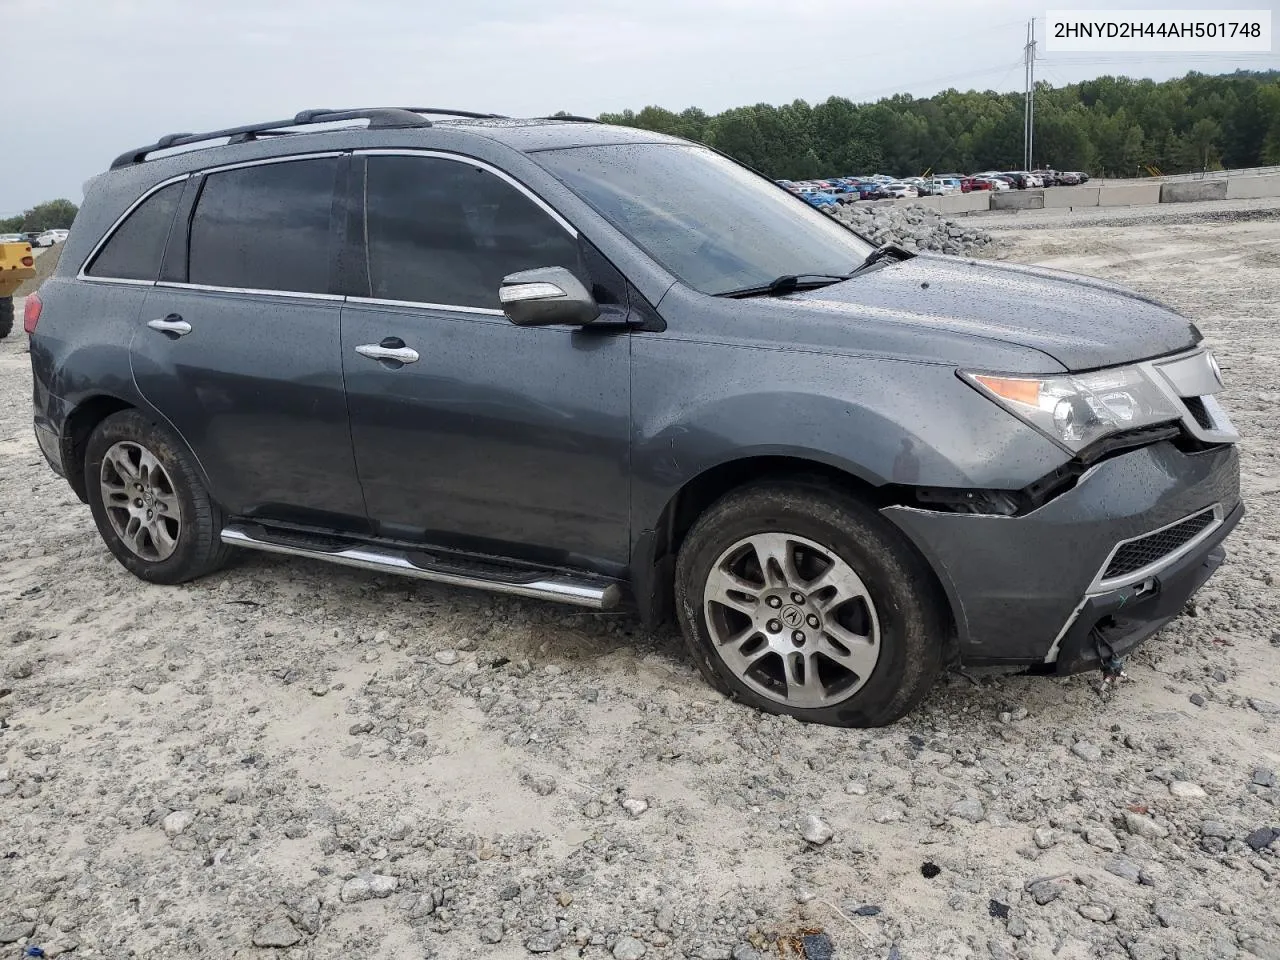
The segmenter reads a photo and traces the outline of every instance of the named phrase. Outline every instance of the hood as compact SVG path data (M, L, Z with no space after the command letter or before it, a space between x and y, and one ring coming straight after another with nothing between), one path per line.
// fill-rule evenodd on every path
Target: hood
M968 337L977 337L1038 350L1074 372L1160 356L1194 346L1202 337L1193 324L1164 305L1114 284L1061 271L929 255L919 255L838 284L786 297L786 302L875 321L896 323Z

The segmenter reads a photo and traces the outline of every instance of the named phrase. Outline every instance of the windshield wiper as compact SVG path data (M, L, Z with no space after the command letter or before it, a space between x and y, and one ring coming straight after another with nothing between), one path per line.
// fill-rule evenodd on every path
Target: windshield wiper
M859 266L853 269L848 276L852 277L862 272L888 257L892 256L900 260L907 259L915 255L892 243L886 243L871 251Z
M814 289L826 286L848 279L850 275L840 275L820 273L806 273L804 274L782 275L767 284L726 291L716 295L729 298L741 298L757 296L780 296L800 290Z

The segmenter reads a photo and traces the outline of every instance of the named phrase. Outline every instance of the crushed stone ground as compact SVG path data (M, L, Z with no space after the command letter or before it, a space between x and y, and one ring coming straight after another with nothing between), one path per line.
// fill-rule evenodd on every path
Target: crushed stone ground
M646 636L629 617L589 614L277 557L247 554L227 571L181 588L152 587L129 576L104 550L86 508L45 465L31 435L29 362L22 332L0 343L0 958L19 957L28 945L75 958L520 958L533 955L747 960L802 945L805 931L824 930L841 958L1267 959L1280 956L1280 857L1267 832L1280 826L1280 313L1280 220L1145 221L1056 224L1024 231L984 217L1008 257L1106 276L1155 294L1196 319L1217 350L1229 387L1224 400L1241 430L1247 516L1230 542L1231 557L1186 616L1148 643L1129 665L1130 682L1104 697L1092 675L1066 679L948 675L917 713L887 730L851 731L802 726L722 700L701 683L672 636Z

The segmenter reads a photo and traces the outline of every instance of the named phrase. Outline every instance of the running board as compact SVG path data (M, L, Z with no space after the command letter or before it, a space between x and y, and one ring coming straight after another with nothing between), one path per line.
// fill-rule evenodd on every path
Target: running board
M410 551L394 548L317 539L318 543L306 544L306 537L292 533L277 535L262 526L232 523L221 531L221 541L229 545L268 552L315 559L352 567L389 573L457 586L558 602L599 610L613 610L621 601L621 591L618 584L603 578L577 577L559 573L530 572L524 576L512 576L509 570L488 577L478 568L463 572L413 560Z

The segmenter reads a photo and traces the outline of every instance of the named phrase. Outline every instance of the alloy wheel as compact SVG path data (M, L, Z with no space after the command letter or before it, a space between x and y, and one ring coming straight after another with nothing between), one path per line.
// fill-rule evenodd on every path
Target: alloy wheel
M136 441L120 441L111 446L103 458L99 477L103 506L113 529L123 543L136 555L151 562L160 562L169 558L177 547L182 528L181 504L171 478L154 454Z
M723 552L712 566L703 589L703 612L714 646L723 661L739 680L763 697L791 707L808 708L829 707L853 696L869 679L880 656L880 625L868 588L850 565L832 550L802 536L772 532L743 537Z

